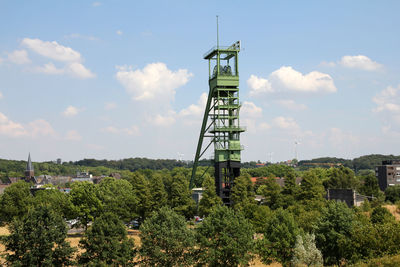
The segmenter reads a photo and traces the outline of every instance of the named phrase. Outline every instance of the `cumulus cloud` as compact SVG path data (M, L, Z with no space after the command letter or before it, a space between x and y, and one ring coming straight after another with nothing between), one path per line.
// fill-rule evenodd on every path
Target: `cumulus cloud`
M208 97L208 94L206 93L202 93L200 97L197 104L192 104L188 107L184 109L182 109L179 113L180 116L200 116L205 113L204 112Z
M134 136L136 136L140 134L140 132L139 128L135 125L132 126L127 128L118 128L113 126L109 126L105 128L102 129L103 132L105 132L113 134L124 134Z
M8 54L8 61L9 61L15 64L27 64L31 62L31 61L28 56L28 54L26 50L16 50Z
M338 91L331 76L327 74L316 71L313 71L307 74L303 74L289 66L282 66L281 68L271 73L268 79L261 78L251 75L247 82L250 89L250 95L254 96L267 93L282 91L303 92L325 92L332 93Z
M257 106L252 102L246 101L244 101L241 107L240 112L244 118L258 118L262 117L262 108L261 108Z
M379 93L372 99L374 103L378 106L372 110L375 112L382 112L386 111L390 113L400 113L400 86L399 84L397 88L390 86L383 90Z
M349 68L359 69L369 71L375 71L380 69L384 66L383 65L371 60L371 59L366 56L362 55L350 56L346 55L348 56L343 56L339 62L342 66Z
M55 136L55 131L50 124L46 121L42 119L38 119L28 124L28 130L31 136L35 137L40 136Z
M4 114L0 112L0 135L3 135L11 137L33 137L33 138L41 136L54 136L57 134L52 127L46 120L40 119L28 123L28 124L24 125L20 123L15 122L11 120Z
M155 117L147 120L149 121L149 122L157 126L161 126L164 127L169 126L174 124L176 120L176 114L174 111L170 110L167 114L163 115L159 114L155 115Z
M270 79L274 87L275 86L281 87L289 91L306 92L320 92L318 91L327 92L335 92L338 90L335 86L332 78L330 75L316 71L313 71L305 75L295 70L291 67L284 66L279 69L271 73Z
M69 106L64 110L63 115L66 117L72 117L77 115L77 114L82 110L78 108L73 106Z
M48 41L43 41L39 39L24 38L21 44L27 47L38 54L45 57L53 59L59 61L68 62L72 62L81 61L81 57L80 53L76 51L69 47L64 46L59 44L55 41L50 42Z
M75 130L69 130L65 135L65 140L72 141L80 141L82 140L82 136Z
M23 126L19 123L14 122L8 119L7 116L0 112L0 133L1 135L5 135L11 137L27 136L27 132Z
M82 64L82 58L80 53L69 47L64 46L60 44L55 41L50 42L37 39L24 38L21 43L24 46L28 48L34 52L44 57L63 63L63 67L56 67L53 62L49 62L43 66L34 68L34 71L47 74L68 74L74 77L83 79L96 77L94 73L93 73L87 68Z
M273 90L270 82L266 79L258 77L254 75L251 75L249 79L247 80L247 84L250 89L250 95L253 96L264 93L268 93L273 92Z
M279 128L281 129L288 130L296 130L300 129L299 125L297 123L293 118L289 117L277 116L279 117L274 118L273 121L274 125Z
M134 100L141 101L159 99L169 103L174 97L177 88L186 84L193 75L192 73L185 69L180 69L176 71L173 71L167 68L166 64L160 62L158 63L153 63L146 65L141 71L140 69L134 70L124 67L120 67L116 75L117 80L124 86L127 92L131 95Z
M279 105L287 109L295 111L299 111L307 109L307 106L304 104L300 104L295 102L294 100L290 99L281 99L283 100L279 100L278 103Z

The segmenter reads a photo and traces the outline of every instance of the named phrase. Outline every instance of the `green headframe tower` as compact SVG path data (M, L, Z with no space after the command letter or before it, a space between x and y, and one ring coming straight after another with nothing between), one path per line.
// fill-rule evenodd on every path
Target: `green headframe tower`
M230 194L236 177L240 175L241 151L243 148L240 143L240 133L246 130L240 126L239 113L240 108L239 95L239 78L238 57L240 49L240 40L232 45L227 47L223 47L218 45L207 52L204 57L209 63L209 93L202 124L195 157L190 186L192 186L199 160L210 146L214 143L214 154L215 182L217 194L222 198L224 204L231 205ZM203 141L205 137L211 138L210 143L203 148Z

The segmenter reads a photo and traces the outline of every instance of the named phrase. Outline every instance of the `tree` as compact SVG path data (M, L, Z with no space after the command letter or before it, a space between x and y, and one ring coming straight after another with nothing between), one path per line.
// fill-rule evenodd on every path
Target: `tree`
M298 235L296 241L294 248L293 258L292 258L291 262L293 266L323 266L323 261L322 254L316 247L314 234L310 234L306 233L304 236Z
M263 230L264 238L258 241L258 250L262 260L264 263L269 264L274 260L283 263L281 264L286 264L292 259L293 255L293 249L296 241L296 237L300 234L300 230L297 225L292 214L286 210L280 208L273 212L273 213L268 220L266 225Z
M216 193L215 181L214 180L210 175L206 174L203 183L202 187L204 191L203 192L202 197L199 204L199 212L200 216L207 216L215 206L223 204L221 199Z
M298 199L304 201L314 200L321 201L324 199L325 191L324 187L323 187L321 179L319 179L317 175L312 171L308 171L304 173L302 181L300 186L300 190L299 194Z
M257 194L264 196L265 198L264 203L272 209L276 209L282 206L283 204L283 197L281 193L282 191L281 187L277 184L276 179L273 177L267 177L267 179L265 179L265 184L260 186L257 191Z
M87 229L87 224L100 214L103 208L101 202L98 198L96 192L96 187L94 184L84 181L86 182L77 182L72 184L70 195L71 201L74 206L76 216L80 223Z
M33 198L30 192L30 184L23 181L19 181L13 184L5 189L3 194L1 195L0 202L0 221L5 222L11 222L15 218L22 218L33 204Z
M133 189L131 184L125 180L118 180L109 177L104 179L97 185L97 195L102 204L104 212L111 212L117 215L119 219L125 222L130 221L137 217L136 210L138 201L136 197L133 193Z
M67 227L62 217L47 206L39 206L28 211L27 215L21 219L16 219L9 225L10 235L3 237L3 242L7 251L6 255L6 259L9 264L13 266L68 266L72 264L72 254L74 250L65 240L67 233Z
M338 264L341 259L345 257L346 252L343 248L342 244L346 244L352 231L354 215L353 211L343 202L329 201L327 207L323 209L320 219L317 223L315 231L317 246L323 254L325 263L328 264Z
M391 202L394 203L400 200L400 185L394 185L396 186L391 186L387 187L385 191L386 199L386 200Z
M194 233L187 227L184 216L179 215L168 207L163 207L153 213L145 220L140 227L140 236L142 245L139 250L139 253L142 259L141 262L147 266L166 266L166 267L179 265L186 266L191 265L192 261L192 250L194 243Z
M360 188L360 193L361 193L367 196L378 196L380 193L378 182L378 181L374 173L371 173L367 175L362 177L364 179L364 183Z
M151 205L151 195L150 190L149 183L145 176L139 173L136 172L131 174L129 178L127 179L131 184L132 185L133 193L136 197L138 201L137 203L136 210L137 213L141 219L142 220L144 220L149 213Z
M346 167L341 166L338 168L330 168L328 171L328 179L325 183L325 187L328 188L340 188L357 189L359 186L359 182L354 173L351 169Z
M188 181L183 174L178 173L177 175L173 176L170 186L170 193L168 197L168 202L170 206L173 210L179 214L184 216L187 218L191 218L194 214L196 206L194 200L192 199Z
M235 211L225 206L217 206L204 220L197 230L197 237L199 249L199 264L210 266L229 266L246 265L251 258L250 252L253 250L253 236L254 232L252 226L240 211Z
M80 247L86 251L83 254L79 256L79 263L85 266L89 265L102 266L126 266L133 263L136 252L133 239L128 238L126 228L120 219L114 214L109 212L108 211L95 219L92 225L85 233L80 242Z
M52 185L46 185L44 190L38 190L35 194L34 201L34 205L37 206L46 205L50 207L54 211L61 215L65 219L74 219L74 207L68 195L60 191Z
M395 217L389 212L389 210L384 207L379 206L374 209L371 214L371 222L374 224L380 224L384 223L391 222L395 221Z
M237 210L243 211L248 204L254 204L254 195L253 186L249 175L241 175L236 178L235 179L233 187L231 191L231 200L233 203L233 207Z
M285 181L284 186L281 193L282 193L283 197L283 204L285 208L294 204L299 192L299 187L296 183L296 176L294 172L289 172L285 178Z
M152 203L151 201L151 210L154 211L159 209L162 207L167 205L167 193L166 193L163 181L161 174L155 173L152 177L150 181L150 185L151 191L150 189Z

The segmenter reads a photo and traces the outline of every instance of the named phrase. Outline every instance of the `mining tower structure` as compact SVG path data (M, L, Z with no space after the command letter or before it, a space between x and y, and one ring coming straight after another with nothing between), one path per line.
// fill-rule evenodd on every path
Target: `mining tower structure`
M245 131L244 127L240 127L239 112L241 105L239 101L239 70L238 57L240 49L240 40L229 46L215 46L204 55L204 59L208 60L209 70L209 92L205 110L193 166L190 187L192 188L199 160L213 143L214 147L215 182L217 195L221 197L224 204L230 206L232 203L230 197L235 178L240 175L241 153L243 147L240 143L240 134ZM203 148L203 140L208 137L212 140Z

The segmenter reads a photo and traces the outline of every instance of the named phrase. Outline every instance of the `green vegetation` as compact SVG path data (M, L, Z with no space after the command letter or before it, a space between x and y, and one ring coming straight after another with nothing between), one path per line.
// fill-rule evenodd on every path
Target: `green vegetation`
M191 169L187 167L157 169L119 170L97 165L97 161L80 161L94 166L84 166L89 170L106 176L117 170L121 175L121 179L105 177L97 184L86 182L71 183L71 193L60 192L55 186L48 185L32 194L28 183L20 181L6 188L0 198L0 221L9 227L11 234L0 240L10 252L4 256L8 265L52 265L54 261L59 265L70 264L72 251L65 239L65 222L69 221L73 227L83 226L85 231L80 245L83 251L75 257L78 265L115 266L119 265L176 266L188 265L229 266L247 265L252 258L256 257L266 263L277 261L286 266L313 266L347 264L370 264L382 256L382 263L400 253L400 224L383 205L400 201L400 190L398 186L391 187L381 193L375 175L369 171L355 171L343 165L330 168L321 167L297 168L284 165L270 165L266 167L243 169L231 192L232 208L223 207L220 199L216 194L212 167L199 167L195 177L195 186L204 188L203 197L197 206L193 200L188 186ZM325 196L327 188L353 188L363 195L372 196L360 207L349 208L345 204L326 200ZM43 163L35 163L35 169L52 170L63 167L72 170L84 167L68 163L58 165L51 163L38 167ZM138 227L142 243L136 247L127 235L127 226ZM47 259L28 247L40 243ZM194 223L193 215L199 215L205 220ZM16 167L18 162L7 161L11 166ZM14 172L9 168L6 172L1 169L1 174ZM56 235L53 231L55 227L62 230ZM259 177L254 184L250 177ZM41 224L34 226L32 218ZM31 236L25 233L32 231Z

